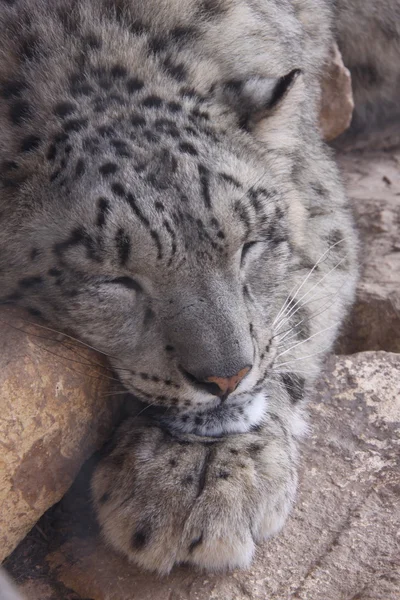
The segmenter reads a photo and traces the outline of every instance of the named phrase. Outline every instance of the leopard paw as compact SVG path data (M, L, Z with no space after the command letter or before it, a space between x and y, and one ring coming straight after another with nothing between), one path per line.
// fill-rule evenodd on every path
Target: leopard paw
M230 436L222 439L204 438L189 436L182 440L144 421L128 420L117 432L117 443L109 455L100 462L92 481L93 496L98 518L107 541L134 562L147 569L166 574L175 564L189 563L208 570L224 570L249 567L257 543L279 531L285 522L294 498L296 486L295 454L280 432L267 431Z

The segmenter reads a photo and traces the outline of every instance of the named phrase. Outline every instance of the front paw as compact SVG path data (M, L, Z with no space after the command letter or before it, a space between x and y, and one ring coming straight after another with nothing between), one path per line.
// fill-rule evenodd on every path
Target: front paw
M293 501L296 485L295 451L279 427L272 426L263 432L234 435L223 439L201 438L192 435L180 440L155 426L137 419L127 421L116 433L117 444L107 457L102 460L93 477L92 490L99 521L107 541L142 567L167 574L176 563L191 563L209 570L219 570L250 566L256 543L277 532L283 525Z

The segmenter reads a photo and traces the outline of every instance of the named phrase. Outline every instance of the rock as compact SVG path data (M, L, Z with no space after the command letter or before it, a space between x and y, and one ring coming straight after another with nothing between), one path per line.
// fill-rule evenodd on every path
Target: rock
M358 286L356 303L348 321L348 325L338 347L340 353L350 353L368 350L385 350L393 352L400 352L400 150L383 153L364 153L344 154L339 158L343 169L352 206L361 240L360 256L361 268L361 278Z
M350 125L354 107L350 71L344 66L341 54L335 43L331 51L331 59L326 68L321 84L320 128L323 136L326 141L330 141L342 134Z
M159 578L138 569L103 544L94 523L90 524L91 509L81 489L89 474L83 470L70 492L57 507L44 516L39 525L43 535L35 529L7 561L6 568L20 583L20 590L31 600L107 600L131 600L135 598L142 600L345 600L398 600L400 581L398 533L400 529L399 484L398 467L400 452L399 425L400 355L381 352L329 358L310 405L312 436L304 443L299 497L294 511L282 534L260 547L253 567L248 571L238 571L228 574L206 574L183 567L176 569L167 578Z
M64 336L32 323L32 318L19 311L1 309L0 316L0 441L1 448L0 471L0 560L6 557L35 524L44 512L64 495L85 460L109 435L115 411L109 399L102 397L110 387L109 370L105 368L103 359L94 352Z

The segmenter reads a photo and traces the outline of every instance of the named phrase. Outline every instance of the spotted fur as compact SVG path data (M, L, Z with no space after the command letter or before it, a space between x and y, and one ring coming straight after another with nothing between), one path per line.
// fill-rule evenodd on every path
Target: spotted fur
M1 193L0 274L2 303L17 303L105 353L127 390L144 403L145 417L129 419L116 434L114 446L98 468L92 485L95 505L106 539L144 567L167 573L176 562L190 562L210 569L249 565L256 543L280 529L292 504L296 486L297 440L304 431L303 405L326 352L331 348L354 293L356 267L354 231L340 177L318 130L319 79L331 42L329 2L321 0L113 0L19 0L0 2L0 175ZM244 370L249 371L233 393L222 398L214 379L228 378Z

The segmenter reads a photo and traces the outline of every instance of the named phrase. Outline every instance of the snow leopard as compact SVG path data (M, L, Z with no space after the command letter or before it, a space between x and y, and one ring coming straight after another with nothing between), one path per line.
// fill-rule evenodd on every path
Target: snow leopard
M318 0L0 0L0 302L24 307L34 319L41 319L103 353L132 401L143 407L123 422L105 449L92 479L93 504L105 539L115 549L145 569L165 574L180 562L215 571L249 566L257 544L281 530L296 497L299 441L307 430L306 404L326 355L331 349L353 300L357 278L357 239L346 195L331 151L322 140L319 126L320 81L335 36L334 16L341 3Z

